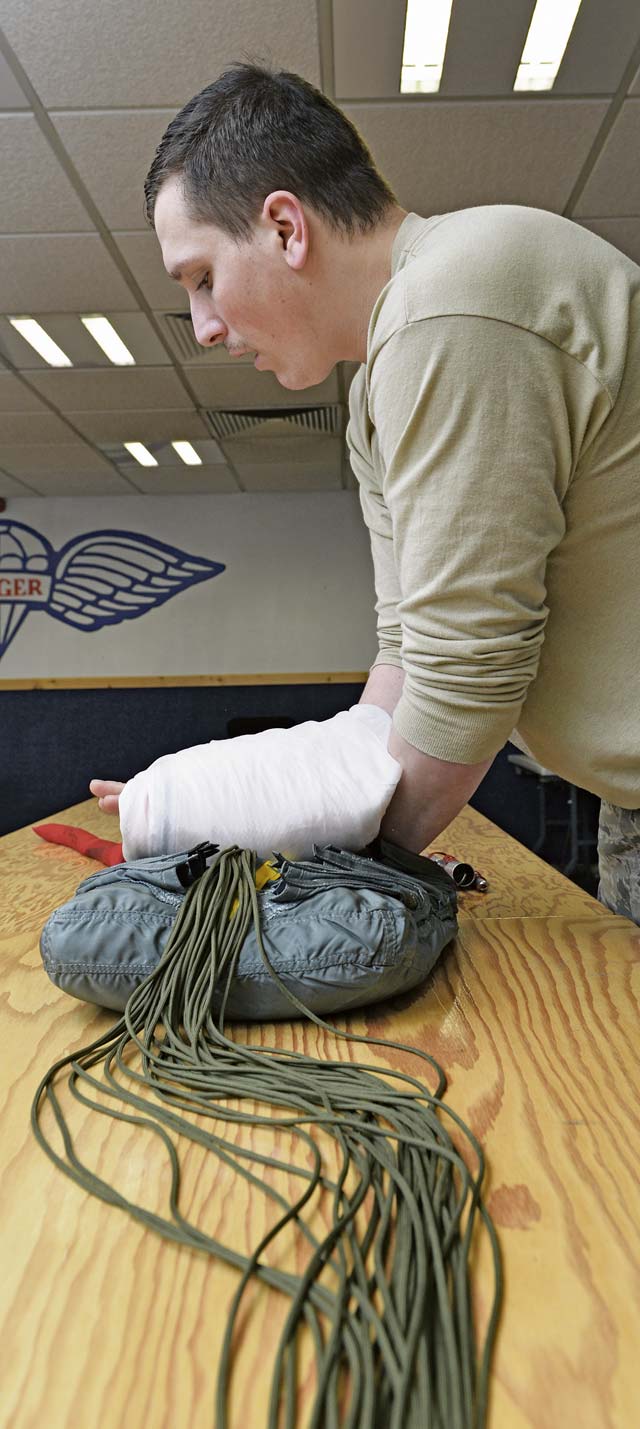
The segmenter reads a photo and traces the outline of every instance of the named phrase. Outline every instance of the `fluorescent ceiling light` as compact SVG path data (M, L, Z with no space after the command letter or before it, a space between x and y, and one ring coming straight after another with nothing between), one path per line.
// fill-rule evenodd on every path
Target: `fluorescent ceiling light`
M407 5L400 89L402 93L438 92L442 74L453 0L408 0Z
M127 365L135 365L135 360L109 320L101 315L81 316L82 323L98 345L114 365L122 366Z
M69 367L73 365L69 358L35 319L31 318L9 318L10 323L20 334L39 354L50 365L56 367Z
M202 460L191 443L187 441L175 441L170 444L184 463L192 466L202 464Z
M156 459L143 443L135 442L124 442L123 445L140 465L147 467L157 466L159 464Z
M514 85L514 90L548 90L552 88L572 31L582 0L538 0L531 22Z

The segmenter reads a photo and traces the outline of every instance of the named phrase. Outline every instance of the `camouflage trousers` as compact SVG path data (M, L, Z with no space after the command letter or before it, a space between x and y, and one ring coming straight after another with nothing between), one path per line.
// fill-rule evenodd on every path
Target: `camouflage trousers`
M598 847L600 880L597 898L610 910L623 915L640 925L640 809L628 810L602 801L599 820Z

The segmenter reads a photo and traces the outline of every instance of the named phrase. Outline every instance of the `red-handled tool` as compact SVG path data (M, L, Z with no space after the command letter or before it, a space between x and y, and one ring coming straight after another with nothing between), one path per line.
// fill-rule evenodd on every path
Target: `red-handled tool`
M454 855L441 850L429 851L428 857L445 869L453 879L460 891L477 891L486 892L488 888L488 883L484 876L470 864L456 859Z
M80 827L57 823L48 823L33 827L33 831L45 840L67 846L108 866L112 866L124 862L122 843L106 840Z

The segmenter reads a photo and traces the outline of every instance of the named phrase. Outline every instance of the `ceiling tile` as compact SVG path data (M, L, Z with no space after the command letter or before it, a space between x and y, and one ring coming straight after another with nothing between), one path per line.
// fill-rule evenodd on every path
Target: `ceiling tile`
M335 490L340 488L340 468L335 464L304 465L292 463L261 464L246 463L236 467L239 479L246 491L294 491Z
M18 413L0 413L0 444L13 444L25 441L33 443L60 442L65 443L69 438L73 439L73 435L61 417L44 409L39 412Z
M638 163L638 149L640 142L640 99L625 100L574 210L575 216L640 215L640 167Z
M115 232L114 238L142 292L152 308L160 312L189 312L189 302L185 290L176 282L168 277L162 261L160 246L154 232L149 229L145 232Z
M631 217L621 218L582 219L576 220L582 226L597 234L629 257L640 266L640 217Z
M35 493L44 496L55 497L93 497L115 495L125 496L135 494L124 478L111 468L107 466L104 472L61 470L43 470L31 477L29 483Z
M311 406L320 403L334 403L338 401L338 382L335 372L319 385L295 391L283 388L272 373L256 371L252 366L237 365L230 371L231 361L229 367L210 367L200 368L185 366L184 370L201 406L214 408L253 406Z
M25 412L40 413L46 410L36 394L17 376L9 372L0 372L0 413L9 412L16 413Z
M112 309L137 310L138 305L98 235L54 235L0 236L0 312L16 315L57 312L92 313Z
M97 452L80 439L71 439L65 443L45 444L23 443L19 445L0 443L0 469L31 482L37 476L48 471L60 474L75 473L108 474L112 469L111 465Z
M131 412L71 412L67 414L75 426L91 441L102 444L107 444L128 441L157 442L206 438L209 434L202 419L195 410L165 410L154 411L142 410Z
M210 0L143 0L108 0L47 0L45 24L38 6L20 0L3 0L3 29L44 103L51 108L83 108L156 105L178 107L214 78L226 64L247 54L260 56L319 82L319 64L315 0L233 0L232 4L212 4Z
M516 203L561 211L607 108L607 101L568 100L561 102L531 101L462 102L432 101L347 106L348 113L365 138L403 208L427 215L483 204Z
M159 110L125 110L56 114L52 118L65 147L100 212L111 229L148 231L143 209L143 182L158 144L174 113L173 109ZM105 154L109 155L109 164L104 163Z
M0 110L18 110L29 109L29 103L14 77L4 56L0 54Z
M31 374L31 380L34 387L63 412L100 412L137 411L155 408L184 408L192 410L192 404L178 376L169 368L143 368L133 367L117 369L111 367L89 372L75 369L51 370Z
M234 438L221 445L237 471L249 465L256 467L262 464L274 466L279 463L284 468L295 465L296 467L308 466L318 471L340 471L343 446L340 438L317 436L295 432L285 437L256 436L247 438Z
M129 465L121 464L121 470L131 479L141 492L150 495L179 495L204 493L215 494L238 492L239 487L232 474L225 465L203 465L198 468L188 468L183 465L179 469L163 467L145 469L138 466L133 471Z
M32 114L0 114L0 190L2 197L0 208L0 232L5 234L79 232L93 231L93 225Z
M0 471L0 497L7 498L12 496L19 497L27 497L33 494L33 489L29 483L22 483L14 477L3 471Z

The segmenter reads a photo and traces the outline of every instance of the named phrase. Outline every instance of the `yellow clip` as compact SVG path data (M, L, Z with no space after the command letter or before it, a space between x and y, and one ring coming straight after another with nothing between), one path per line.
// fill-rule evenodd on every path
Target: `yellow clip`
M258 891L262 889L268 881L276 880L279 876L278 871L270 861L266 861L259 866L256 872L255 881L256 888Z
M277 870L270 861L265 861L257 868L255 878L255 885L258 892L264 887L267 882L275 880L279 877ZM237 898L233 904L230 913L231 919L235 914L239 905L239 901Z

